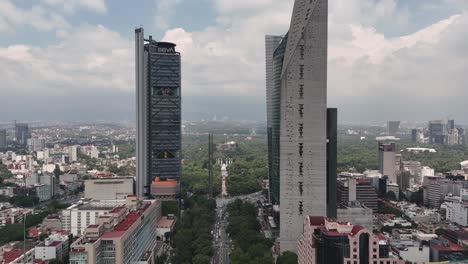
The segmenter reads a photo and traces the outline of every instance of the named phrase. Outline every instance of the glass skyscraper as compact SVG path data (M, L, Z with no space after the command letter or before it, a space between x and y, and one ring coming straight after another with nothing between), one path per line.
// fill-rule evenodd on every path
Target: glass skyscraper
M154 41L151 36L144 40L144 29L140 28L135 31L136 37L136 75L137 97L137 170L136 193L139 197L148 196L160 198L166 198L177 195L181 171L181 56L175 49L176 45L172 43Z

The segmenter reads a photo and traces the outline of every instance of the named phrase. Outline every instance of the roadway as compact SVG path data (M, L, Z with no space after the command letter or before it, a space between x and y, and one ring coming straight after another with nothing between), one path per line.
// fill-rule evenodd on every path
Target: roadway
M262 192L259 192L251 194L242 196L232 197L227 198L223 196L217 198L216 201L217 205L216 212L216 219L215 224L213 230L213 243L214 253L213 257L211 261L212 264L229 264L230 262L229 256L231 247L231 240L226 230L229 223L228 220L228 215L226 211L228 205L232 202L238 199L252 203L256 203L258 200L262 201L264 197Z

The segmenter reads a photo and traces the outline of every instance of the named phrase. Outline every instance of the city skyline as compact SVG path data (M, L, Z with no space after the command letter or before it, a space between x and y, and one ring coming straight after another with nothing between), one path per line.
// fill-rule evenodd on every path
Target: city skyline
M72 1L44 1L32 5L23 1L16 2L4 1L0 9L2 36L0 40L0 63L13 70L3 72L4 85L0 110L7 111L15 108L19 99L28 106L15 112L13 119L79 120L128 120L134 118L132 95L132 36L128 33L142 23L158 38L180 43L180 49L184 53L183 62L185 116L198 118L214 110L223 116L230 112L237 119L265 120L264 98L263 34L282 34L286 31L293 1L238 2L235 6L227 1L202 1L197 5L186 1L144 1L141 5L130 8L123 3L99 1L77 3ZM451 116L463 123L468 123L460 108L467 89L463 89L465 64L456 59L464 56L463 45L467 20L467 2L457 0L427 1L422 6L406 1L340 1L330 3L330 44L329 69L330 73L329 92L330 105L344 110L339 122L362 122L399 119L404 115L409 120L428 120L443 116ZM441 114L431 105L449 102ZM379 49L372 49L369 43L380 42ZM240 101L246 104L240 112L236 107ZM184 14L189 7L193 11L189 19ZM9 13L22 15L22 19L14 19ZM129 13L120 21L122 9ZM445 72L436 65L448 65ZM247 21L257 26L248 28ZM43 105L55 105L51 110Z

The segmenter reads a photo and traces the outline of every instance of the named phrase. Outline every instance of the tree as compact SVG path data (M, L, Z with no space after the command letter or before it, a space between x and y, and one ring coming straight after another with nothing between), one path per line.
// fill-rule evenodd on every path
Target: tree
M386 193L385 198L392 201L396 201L397 199L397 198L394 192L392 191L390 191Z
M41 233L39 236L39 240L42 241L44 241L47 237L48 239L49 234L48 236L48 233Z
M290 251L287 251L282 254L282 255L278 257L276 264L297 264L298 260L298 256L294 253Z

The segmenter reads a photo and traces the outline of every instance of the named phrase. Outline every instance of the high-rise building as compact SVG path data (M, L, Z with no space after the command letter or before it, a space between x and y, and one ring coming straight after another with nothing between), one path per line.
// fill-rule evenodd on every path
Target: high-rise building
M76 162L78 159L78 155L77 157L78 151L78 146L74 145L70 146L69 147L69 161L72 162Z
M385 143L379 142L379 170L382 175L387 175L390 181L390 182L395 183L397 182L396 175L396 145L395 143L391 143L387 144Z
M337 182L337 188L336 195L337 203L340 208L345 208L351 203L357 201L361 204L371 209L376 212L378 208L377 199L377 194L374 187L373 187L371 179L367 178L339 178Z
M28 124L20 123L16 123L15 126L15 133L16 143L22 146L26 146L27 142L28 139L32 137L31 136L29 129L29 125Z
M275 73L274 68L274 54L279 45L283 39L283 36L279 36L267 35L265 38L266 78L266 94L267 116L267 126L268 148L268 165L269 181L270 191L269 198L272 203L277 203L278 195L273 195L271 187L273 185L273 131L272 122L274 106L273 103L273 95L275 86L274 77ZM275 190L277 194L279 194L279 190L277 191Z
M445 121L439 120L435 120L437 121L430 121L429 124L429 143L432 144L446 144L447 142L447 124Z
M388 121L387 125L388 135L396 135L398 132L400 128L400 121Z
M31 139L27 139L27 144L30 151L40 151L44 149L45 147L45 139L39 138L29 138Z
M7 131L5 129L1 129L0 132L0 150L6 149L7 147Z
M288 40L288 34L286 34L277 48L274 52L272 64L273 71L272 78L272 86L266 88L272 88L269 93L270 99L270 108L267 113L270 124L269 147L269 156L271 164L269 170L269 179L270 199L272 204L278 205L280 201L280 139L281 131L280 133L281 113L281 80L284 57Z
M176 44L165 42L157 42L150 37L145 41L143 27L135 30L136 38L136 59L137 113L137 175L136 192L139 197L150 196L161 198L178 195L175 193L170 194L166 193L162 194L154 193L160 188L152 188L153 183L161 185L161 181L179 180L181 175L181 57L175 48Z
M280 251L297 251L297 242L300 238L302 233L301 224L305 216L310 215L327 216L327 51L328 29L328 0L296 0L294 6L282 68L280 98L281 96L280 124Z

